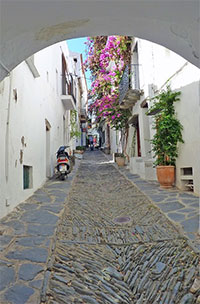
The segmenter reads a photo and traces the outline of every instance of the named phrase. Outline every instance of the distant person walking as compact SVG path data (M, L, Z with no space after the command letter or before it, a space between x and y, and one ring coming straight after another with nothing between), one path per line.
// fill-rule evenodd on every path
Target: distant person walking
M93 141L93 137L90 137L90 150L92 151L94 148Z

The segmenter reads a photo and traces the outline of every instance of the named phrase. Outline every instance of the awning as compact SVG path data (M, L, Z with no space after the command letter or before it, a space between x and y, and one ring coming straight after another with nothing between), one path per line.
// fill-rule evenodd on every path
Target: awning
M157 109L159 108L155 109L151 111L148 112L147 116L153 116L162 111L162 109Z

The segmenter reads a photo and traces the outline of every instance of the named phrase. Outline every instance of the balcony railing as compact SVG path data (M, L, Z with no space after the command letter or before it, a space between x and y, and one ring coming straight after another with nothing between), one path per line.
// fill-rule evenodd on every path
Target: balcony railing
M139 64L132 64L131 66L132 82L132 89L140 90L139 72L140 66Z
M69 73L67 80L65 75L66 74L62 75L62 92L61 99L66 110L76 110L76 88L74 84L74 80L72 75L70 74Z
M86 109L81 109L80 112L80 121L82 122L86 122L87 118L87 116Z
M121 104L123 101L129 90L140 90L139 77L139 64L131 64L126 66L120 83L119 86L119 103Z
M68 94L72 96L73 99L75 104L76 104L75 89L73 78L73 77L70 73L70 82L69 87Z
M75 89L73 77L70 73L66 79L66 74L63 74L62 77L62 95L64 96L71 95L72 98L76 106L76 94Z
M122 78L119 85L119 103L121 104L126 94L130 87L130 77L129 66L128 64L125 68Z

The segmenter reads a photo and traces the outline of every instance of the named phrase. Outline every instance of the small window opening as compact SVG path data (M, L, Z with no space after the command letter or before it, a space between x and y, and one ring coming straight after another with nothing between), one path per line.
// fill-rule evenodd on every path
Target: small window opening
M181 168L181 175L193 175L193 168L191 167L184 167L186 168Z
M24 164L23 169L23 189L31 189L33 186L32 170L34 168L31 166L25 166Z
M186 191L194 192L194 184L192 179L188 179L190 180L181 180L181 190L182 188L185 192Z
M192 191L193 193L194 189L193 176L193 168L191 167L183 167L185 168L181 168L181 186L183 190L188 191Z

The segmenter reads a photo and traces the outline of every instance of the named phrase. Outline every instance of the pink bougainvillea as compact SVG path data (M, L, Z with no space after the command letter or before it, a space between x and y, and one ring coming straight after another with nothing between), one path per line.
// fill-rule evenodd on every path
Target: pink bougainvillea
M98 121L105 119L110 125L116 129L122 129L127 121L127 119L130 115L130 110L125 110L120 108L118 100L119 94L119 85L125 66L129 62L130 56L130 39L126 36L98 36L96 37L89 37L86 42L87 46L87 58L84 64L86 68L90 69L93 78L92 87L90 94L93 98L93 102L90 107L90 111L95 112Z

